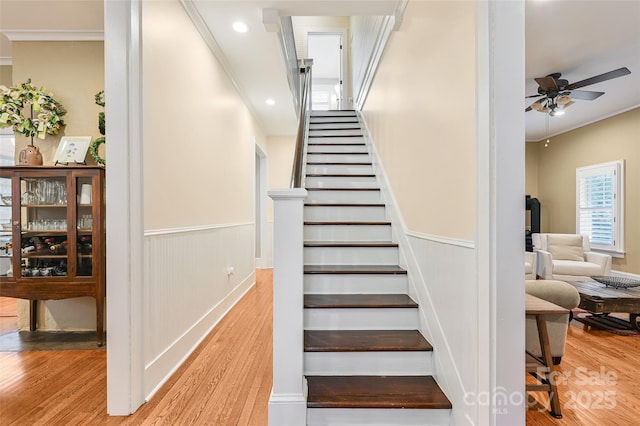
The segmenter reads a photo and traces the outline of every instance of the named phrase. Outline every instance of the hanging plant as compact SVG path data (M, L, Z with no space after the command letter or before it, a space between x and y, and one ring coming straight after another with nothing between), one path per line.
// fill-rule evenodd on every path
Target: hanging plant
M105 115L104 111L100 111L98 117L98 126L100 134L104 136L95 139L90 145L89 152L97 164L103 165L107 164L105 160L99 156L98 149L100 145L106 142L105 136ZM104 90L102 90L95 95L95 103L100 106L105 107Z
M64 107L52 97L52 93L47 93L44 87L38 88L31 83L31 78L27 82L10 87L0 86L0 128L13 127L14 131L31 138L31 145L33 145L33 138L45 139L47 135L57 135L65 124L62 118L66 113Z

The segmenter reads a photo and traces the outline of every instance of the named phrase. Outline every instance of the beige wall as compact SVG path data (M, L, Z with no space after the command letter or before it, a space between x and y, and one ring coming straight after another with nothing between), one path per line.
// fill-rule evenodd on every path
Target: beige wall
M527 144L527 185L537 180L537 196L541 203L541 231L575 233L575 168L617 160L625 160L625 248L626 254L624 259L613 259L613 269L640 274L640 205L640 107L633 110L552 138L549 146L545 149L542 142ZM531 173L537 169L537 178Z
M166 229L217 224L253 222L255 153L255 141L265 146L266 138L258 127L229 79L177 1L146 2L143 17L144 36L143 41L143 90L144 178L145 230Z
M0 85L4 85L4 86L8 87L12 85L12 66L8 65L2 65L4 66L0 66Z
M400 30L393 33L382 60L363 110L385 169L403 216L409 229L416 232L469 240L475 239L475 172L475 95L476 91L475 2L427 2L415 1L408 4Z
M14 42L12 47L13 55L13 84L19 84L30 78L35 85L44 87L67 109L67 114L63 117L66 125L62 132L55 136L47 136L45 140L34 139L34 143L42 152L45 165L50 164L62 136L100 136L98 129L98 114L102 109L95 102L94 95L104 88L104 68L103 41L80 41L78 42ZM16 137L16 152L22 150L30 140L21 135ZM87 162L92 163L91 155L87 154Z
M288 188L290 184L296 138L292 136L270 136L268 139L268 148L269 152L267 165L268 171L268 185L269 189L277 189ZM266 215L268 221L273 221L273 212L272 203L270 199Z

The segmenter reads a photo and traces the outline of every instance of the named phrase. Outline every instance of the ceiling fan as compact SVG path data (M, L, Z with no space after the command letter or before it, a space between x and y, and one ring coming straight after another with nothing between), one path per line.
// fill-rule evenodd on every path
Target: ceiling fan
M618 69L608 72L570 84L566 79L561 79L561 73L554 73L544 77L534 79L539 85L537 95L526 96L526 98L542 97L525 109L525 112L534 110L554 116L563 114L565 109L574 103L573 99L584 100L594 100L604 94L604 92L578 90L574 90L580 88L630 74L630 69L623 67Z

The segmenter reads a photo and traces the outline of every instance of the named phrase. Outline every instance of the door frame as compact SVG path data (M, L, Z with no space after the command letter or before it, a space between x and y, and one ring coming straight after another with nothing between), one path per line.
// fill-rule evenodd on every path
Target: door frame
M340 58L341 62L340 67L341 95L341 99L338 105L339 109L344 109L349 103L344 101L352 97L347 89L347 85L350 89L350 81L345 80L345 75L347 75L347 63L348 57L346 53L347 51L347 33L346 29L337 29L330 31L307 31L306 48L306 57L309 58L309 37L313 35L336 35L340 36L340 41L342 48L340 54ZM313 78L313 68L312 70L312 80Z

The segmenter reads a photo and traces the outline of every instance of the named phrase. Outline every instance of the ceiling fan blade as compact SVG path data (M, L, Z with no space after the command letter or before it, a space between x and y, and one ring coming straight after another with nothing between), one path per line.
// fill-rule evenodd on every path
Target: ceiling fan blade
M547 98L542 98L535 102L525 109L525 112L527 112L533 109L534 109L538 110L542 108L537 108L537 105L535 104L541 104L546 101ZM536 105L536 107L533 106Z
M570 95L573 99L588 100L594 100L603 95L605 93L603 92L590 91L576 90L572 90Z
M577 82L570 84L565 87L565 90L570 90L579 88L598 83L630 74L630 69L623 67L618 69L605 73Z
M527 98L533 98L543 96L542 94L537 94L535 95L525 96L525 100Z
M542 90L546 91L554 89L558 89L556 82L554 78L550 76L546 77L538 78L534 78L534 79L539 85Z

